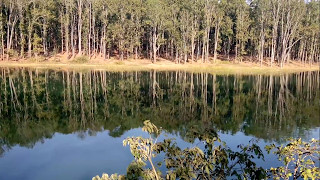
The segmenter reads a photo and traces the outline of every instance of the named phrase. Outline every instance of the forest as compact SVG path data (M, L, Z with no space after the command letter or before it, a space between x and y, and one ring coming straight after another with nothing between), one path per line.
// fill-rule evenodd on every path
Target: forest
M320 14L320 1L314 0L210 0L75 0L0 0L0 60L12 60L29 59L35 57L52 57L61 53L71 60L77 57L87 57L89 61L94 58L99 58L106 60L113 58L121 60L128 59L148 59L154 63L161 58L170 60L177 63L208 62L214 62L218 59L241 62L246 61L282 67L291 60L311 65L320 61L320 32L319 28Z

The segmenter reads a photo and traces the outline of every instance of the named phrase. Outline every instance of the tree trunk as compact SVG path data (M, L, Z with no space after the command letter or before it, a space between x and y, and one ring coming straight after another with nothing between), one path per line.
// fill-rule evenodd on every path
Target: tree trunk
M82 5L82 0L77 0L78 6L78 55L81 55L82 53L82 9L83 3Z
M262 15L262 19L260 33L260 45L259 56L260 66L262 66L262 64L264 56L264 44L265 40L264 31L264 25L263 18L264 18Z
M31 43L32 39L33 25L34 24L30 21L29 20L28 35L28 57L31 58L32 54L32 41Z
M206 45L206 39L205 41L206 36L204 34L203 36L202 49L202 54L201 59L202 57L202 63L206 62L205 61L205 53L206 47L205 49Z
M277 2L272 1L273 3L277 3L275 4L273 4L273 18L272 35L272 42L271 55L270 66L272 67L273 64L275 60L276 52L277 43L278 33L279 14L280 8L280 4L278 0L275 1Z
M75 31L74 33L75 29L75 26L74 28L75 24L75 14L73 17L73 21L71 25L71 39L72 53L72 58L76 57L75 56L75 37L74 39Z
M15 26L17 21L17 17L15 15L13 21L12 20L13 9L12 8L14 7L10 7L10 13L8 22L7 35L7 60L9 60L9 55L12 44L12 42L14 31ZM10 6L12 5L11 3Z
M88 38L88 42L87 46L89 59L91 59L91 42L92 26L92 6L90 1L89 6L89 19L88 17L89 23L89 27ZM93 33L95 33L94 30Z
M217 20L216 20L215 35L214 51L214 56L213 60L215 64L217 57L217 50L219 37L220 23L220 19L219 19Z
M106 25L104 25L103 30L103 55L105 61L106 59L106 47L107 49L106 44Z
M48 55L47 46L47 27L46 20L44 20L43 27L43 47L44 55L47 56Z
M63 14L64 13L60 12L61 14L60 19L61 27L60 25L61 37L61 53L64 53L64 37L65 39L64 32L64 27L63 18L64 20Z
M195 34L194 36L195 32L192 33L191 42L191 63L195 62L194 61L194 57L195 45Z
M20 50L20 57L23 58L24 56L25 41L25 37L23 31L24 23L24 19L22 7L21 7L19 11L19 15L20 23L19 27L20 29L20 47L21 45Z
M207 63L209 60L209 40L210 30L210 26L207 27L207 32L206 37L207 35L206 40L206 51L205 62Z
M153 38L152 42L153 56L153 63L156 63L157 51L157 30L156 25L153 29L153 35L152 40Z
M1 52L2 56L1 54L1 59L4 60L4 54L5 56L4 48L5 50L4 45L4 37L2 33L1 36Z
M65 19L66 17L66 22L64 23L65 35L65 49L68 56L69 54L69 42L70 44L69 39L69 33L70 21L69 10L69 6L67 6L66 9L66 14Z

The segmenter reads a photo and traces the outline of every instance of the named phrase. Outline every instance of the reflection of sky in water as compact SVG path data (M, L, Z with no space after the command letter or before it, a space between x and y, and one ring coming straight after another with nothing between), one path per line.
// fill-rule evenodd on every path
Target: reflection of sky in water
M122 141L127 137L145 135L140 129L134 129L124 133L120 138L114 138L109 136L108 131L100 132L93 136L87 136L81 138L76 134L69 134L67 135L56 133L52 139L46 139L43 143L37 142L34 147L29 149L24 147L16 146L9 151L0 159L0 179L13 180L13 179L36 180L43 180L41 179L54 180L90 179L96 175L100 175L104 172L111 174L116 173L124 174L127 167L133 159L130 153L129 147L123 147ZM241 131L233 135L220 133L220 138L227 143L228 146L235 150L239 144L247 144L253 137L249 136L245 136ZM267 155L265 151L265 161L257 161L258 164L265 167L275 166L281 164L275 164L275 156ZM166 138L170 138L174 137L181 148L184 148L192 146L177 136L171 135L167 137L162 136L159 140ZM319 127L309 131L308 139L319 138ZM259 142L260 148L268 144L262 140ZM196 141L193 145L202 145Z
M187 132L194 126L196 131L201 131L208 127L213 127L218 130L221 138L230 147L235 150L239 144L247 144L254 137L260 138L259 146L263 149L265 145L274 142L283 142L286 137L319 138L319 106L319 87L314 85L319 84L319 73L304 73L279 76L242 76L236 75L228 76L212 75L204 73L164 72L114 73L98 71L76 73L53 71L43 71L8 69L0 69L6 76L0 75L0 141L1 145L0 154L0 180L32 179L69 179L89 179L104 172L111 174L116 173L124 174L128 165L133 159L128 146L123 148L122 141L129 136L138 136L143 134L140 129L133 129L141 126L144 119L151 119L154 123L175 134L167 137L176 137L178 145L182 148L193 146L180 138L188 139ZM256 161L262 166L268 168L272 165L276 166L274 157L265 153L265 161ZM87 133L79 132L83 129L91 129ZM155 99L154 93L163 94ZM162 89L153 88L156 83ZM200 143L196 142L192 145L204 146ZM105 127L106 131L95 133ZM33 85L29 81L25 82L29 78L33 80ZM161 160L162 154L154 161ZM19 106L18 100L24 106ZM164 165L160 170L165 171ZM10 83L10 77L14 83Z

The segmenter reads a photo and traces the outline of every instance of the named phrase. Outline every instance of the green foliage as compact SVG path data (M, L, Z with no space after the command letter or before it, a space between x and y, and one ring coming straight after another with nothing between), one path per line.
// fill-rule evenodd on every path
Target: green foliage
M161 151L160 147L158 143L156 143L159 136L161 132L161 129L158 129L155 125L150 122L150 120L146 120L148 121L145 121L142 130L149 133L149 135L155 135L156 139L154 139L150 136L149 138L137 137L128 138L123 141L123 146L129 145L132 154L135 158L137 164L142 164L148 160L152 167L152 171L148 169L144 170L143 173L145 178L148 179L159 179L160 173L153 164L152 159L153 158Z
M107 174L103 174L101 177L97 176L92 178L92 180L123 180L125 179L124 176L119 175L115 174L113 174L110 176Z
M279 160L284 162L285 167L271 168L269 176L267 170L257 166L254 160L259 159L265 159L260 147L255 144L255 141L251 141L249 145L239 145L240 152L233 151L220 141L215 132L204 134L190 131L193 136L198 138L205 146L203 150L198 147L194 147L183 149L179 148L173 139L166 139L162 142L157 142L157 139L160 135L162 131L148 120L144 122L142 130L149 133L150 138L136 137L128 138L123 141L124 146L129 145L132 154L136 160L128 168L126 179L138 179L139 177L145 179L166 179L170 180L181 179L226 179L231 177L238 179L265 179L271 176L275 179L289 179L292 175L294 179L301 177L305 179L320 179L320 174L319 167L315 167L315 161L319 159L319 140L312 139L311 142L302 142L301 139L290 139L289 145L276 147L275 145L266 146L268 152L275 149L274 153L279 157ZM165 158L164 160L167 170L166 176L161 176L160 172L154 167L152 159L161 152L165 153ZM143 168L146 164L148 160L152 167L152 170ZM151 138L152 134L156 139Z
M37 33L34 33L33 40L33 44L32 42L33 48L33 53L34 53L36 57L41 53L43 52L43 49L42 40L38 35Z
M138 167L138 171L133 171L135 176L139 175L145 179L161 179L161 174L153 164L152 159L161 152L165 153L165 160L164 160L167 170L166 179L207 179L224 179L231 176L241 179L247 178L249 179L266 178L266 172L261 168L256 167L256 165L253 161L253 157L256 156L259 158L263 157L262 153L259 147L254 144L246 146L239 146L241 150L240 152L234 152L222 143L215 132L203 134L191 130L191 134L205 144L205 149L204 151L197 147L188 148L181 150L172 139L166 139L162 142L157 142L157 138L161 135L162 130L158 128L148 120L144 122L142 130L150 134L150 138L136 137L128 138L123 141L124 145L129 145L132 154L135 158L136 162L135 161L136 166L130 167ZM148 160L152 167L152 170L142 168ZM239 170L234 169L235 166L240 166ZM220 143L220 145L213 145L216 143ZM152 134L156 139L151 138Z
M317 166L316 162L319 163L320 147L320 140L313 139L309 142L304 142L300 139L289 139L289 143L286 145L277 146L273 144L265 147L269 154L271 152L277 156L279 160L285 165L275 168L271 168L270 170L274 179L288 179L293 176L293 179L297 179L301 177L304 179L320 179L320 170L319 166Z
M18 51L14 50L15 49L10 49L8 52L9 57L12 58L18 58L19 56L19 55Z
M143 162L134 161L131 163L130 164L127 169L127 173L126 178L129 179L139 179L141 177L145 177L143 167L144 167L147 165Z
M243 146L245 145L239 145L238 148L242 149L238 152L230 152L229 156L232 161L236 160L237 163L233 165L229 168L232 173L231 174L235 176L239 179L265 179L267 175L267 174L266 170L261 167L257 167L256 163L253 161L256 159L263 159L264 161L264 156L262 151L261 151L260 147L251 141L249 145ZM236 167L235 169L234 167L239 164L243 167L239 171Z
M196 133L196 137L205 145L204 151L197 147L189 148L182 150L173 143L172 145L171 141L165 140L165 147L168 147L164 151L166 154L166 167L172 171L168 172L167 178L172 179L175 177L190 179L190 178L203 179L225 179L228 177L235 177L239 179L262 179L266 177L266 172L262 167L257 167L253 160L263 158L263 155L260 148L255 143L245 146L239 146L240 150L239 152L232 151L230 148L226 147L225 143L220 141L220 140L215 133ZM210 132L210 130L206 129L206 131Z

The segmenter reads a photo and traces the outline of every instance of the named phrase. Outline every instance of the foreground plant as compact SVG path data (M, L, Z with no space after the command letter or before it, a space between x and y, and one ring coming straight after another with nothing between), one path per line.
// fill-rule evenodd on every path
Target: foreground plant
M288 179L292 177L294 180L301 177L304 179L320 179L320 174L319 165L317 168L316 164L320 165L319 164L320 145L318 140L313 139L309 142L304 142L300 139L289 139L290 143L286 145L276 146L273 144L265 147L269 154L270 152L274 153L283 164L284 166L279 167L275 168L271 168L270 171L274 179Z
M108 174L103 174L101 177L97 176L92 178L92 180L124 180L125 178L124 176L116 174L113 174L109 176Z
M135 158L135 163L140 165L145 166L147 161L149 162L152 168L151 170L147 169L143 170L143 175L145 179L154 179L159 180L160 178L160 171L157 171L157 170L152 160L161 150L161 148L157 142L157 140L161 133L161 129L159 129L153 124L148 120L144 122L144 126L142 130L149 133L150 137L149 138L137 137L126 138L123 142L123 146L129 145L132 154ZM151 137L151 135L155 135L155 139Z
M132 154L136 159L128 167L126 176L120 176L116 174L110 176L105 173L101 178L98 176L94 177L93 180L111 180L134 179L166 179L170 180L179 179L225 179L229 178L236 179L266 179L272 177L276 179L287 179L292 176L296 179L302 177L305 179L319 179L319 168L315 166L315 160L319 160L319 140L313 140L309 143L299 140L290 139L290 143L286 146L276 147L274 144L266 147L269 152L273 151L285 165L284 167L273 168L266 170L257 166L254 160L259 159L265 159L259 146L252 141L247 145L238 145L239 151L234 151L227 147L218 137L215 131L211 129L205 129L203 133L189 129L188 136L194 139L197 139L205 145L203 149L196 146L191 148L181 149L173 139L166 139L161 142L157 141L163 130L158 128L148 120L144 122L143 130L149 134L149 138L137 137L126 138L123 142L124 146L129 145ZM163 161L156 164L152 160L160 153L164 153L165 157ZM165 175L161 175L159 169L164 161L167 171ZM147 163L151 165L151 169L146 168Z
M188 135L201 141L200 142L204 143L204 151L198 147L187 148L182 150L176 144L170 140L165 140L163 143L164 151L166 154L166 167L169 171L167 172L166 179L225 179L228 177L233 177L239 179L262 179L266 177L266 173L264 169L256 166L252 159L259 158L257 159L264 158L261 149L253 143L246 146L240 145L240 152L235 152L226 146L217 136L216 132L209 129L206 129L204 134L193 131Z

